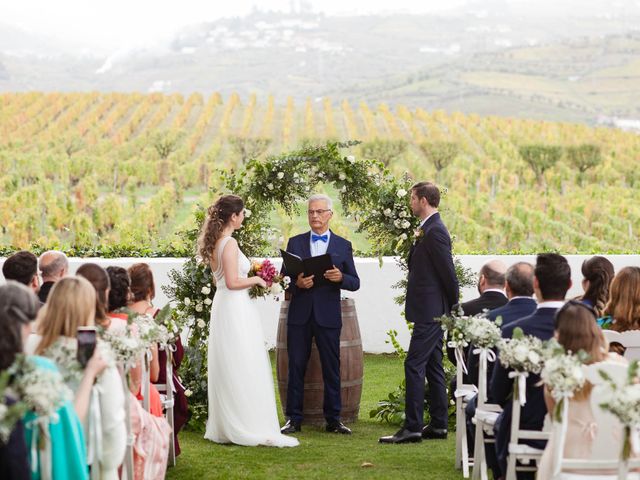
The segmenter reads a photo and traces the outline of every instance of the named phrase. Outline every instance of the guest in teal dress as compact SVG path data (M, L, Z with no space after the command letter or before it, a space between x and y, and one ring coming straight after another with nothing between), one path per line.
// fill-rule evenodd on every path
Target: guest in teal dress
M90 393L95 377L107 366L98 355L94 355L85 370L80 387L74 397L66 385L56 365L47 358L36 356L29 356L26 360L27 366L39 374L48 372L47 379L60 386L47 399L68 398L57 409L54 415L47 418L38 416L34 411L27 412L16 430L23 430L26 449L32 480L47 479L57 480L72 479L84 480L88 478L87 456L81 419L87 415ZM13 365L18 355L23 352L23 346L30 333L30 323L35 319L39 304L36 296L29 289L18 283L10 281L0 287L0 370L5 370ZM35 399L29 399L20 386L20 381L26 370L17 369L13 380L15 388L22 394L21 400L29 405L33 405Z
M42 433L41 428L48 428L51 450L51 479L88 479L87 459L84 436L81 423L71 401L68 401L56 411L57 418L41 418L31 411L27 413L23 419L25 427L25 438L31 466L31 480L39 480L47 475L41 475L41 470L46 464L41 457L41 453L38 447ZM30 356L29 361L33 362L39 369L48 370L59 374L58 370L54 363L48 359L38 356Z

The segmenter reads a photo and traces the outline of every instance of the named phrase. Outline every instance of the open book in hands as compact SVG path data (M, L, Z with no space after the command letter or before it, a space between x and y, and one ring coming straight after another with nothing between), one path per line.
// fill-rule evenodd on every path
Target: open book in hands
M280 249L287 275L291 276L291 281L294 285L300 272L306 277L314 275L313 286L328 285L334 284L323 276L325 272L334 268L332 259L328 253L323 255L316 256L303 259L297 255L288 252Z

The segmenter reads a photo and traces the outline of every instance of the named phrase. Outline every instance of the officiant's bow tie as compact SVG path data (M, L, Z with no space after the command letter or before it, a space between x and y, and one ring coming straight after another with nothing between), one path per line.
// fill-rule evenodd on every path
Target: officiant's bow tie
M327 234L321 235L312 234L312 242L321 241L326 243L328 240L328 236Z

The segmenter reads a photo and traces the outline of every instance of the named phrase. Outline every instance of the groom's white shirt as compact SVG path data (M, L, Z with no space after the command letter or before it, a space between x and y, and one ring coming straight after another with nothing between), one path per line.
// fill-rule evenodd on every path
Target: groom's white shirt
M426 217L426 218L422 220L419 227L422 228L426 221L436 213L439 213L436 211L434 212Z
M318 235L311 231L310 234L310 248L311 256L313 257L325 254L327 252L328 246L330 239L331 233L329 229L327 231L319 235L327 235L327 243L320 240L314 242L312 239L314 235Z

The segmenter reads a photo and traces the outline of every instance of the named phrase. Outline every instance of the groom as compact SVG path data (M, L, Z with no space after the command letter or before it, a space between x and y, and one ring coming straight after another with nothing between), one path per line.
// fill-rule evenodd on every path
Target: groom
M324 385L323 412L327 423L326 431L351 435L351 430L340 421L341 403L340 364L340 337L342 324L340 298L341 289L355 291L359 289L360 281L355 268L351 243L329 230L329 222L332 216L332 201L328 196L317 194L308 199L308 220L312 231L290 238L286 250L303 258L329 253L333 262L333 268L325 272L324 277L331 283L322 285L314 285L314 275L306 277L301 274L292 282L287 291L291 294L287 325L287 342L289 369L286 410L288 420L281 430L285 435L300 431L303 415L304 377L311 350L311 341L315 338L321 362Z
M439 323L434 318L447 314L458 301L458 283L452 256L450 236L438 213L440 194L438 187L431 182L419 182L411 188L411 207L413 214L421 219L420 227L416 232L417 239L410 251L408 259L408 280L405 309L406 320L415 324L405 362L406 397L404 426L394 435L379 438L380 443L396 443L419 442L423 439L447 438L448 410L443 362L443 332ZM425 377L429 385L430 395L430 424L423 428L425 388Z

